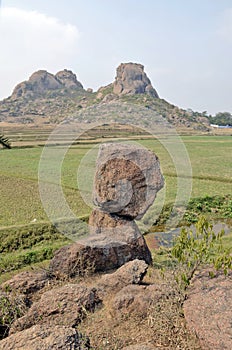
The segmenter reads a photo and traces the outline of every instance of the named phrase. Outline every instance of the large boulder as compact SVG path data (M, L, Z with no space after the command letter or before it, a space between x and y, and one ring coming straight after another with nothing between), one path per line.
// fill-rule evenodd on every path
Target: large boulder
M96 167L96 172L95 176L93 198L94 204L98 206L104 211L126 217L140 219L153 203L157 193L164 186L164 180L160 168L158 157L153 153L142 147L136 145L116 143L107 143L100 146Z
M140 64L134 63L122 63L117 69L117 73L113 87L113 92L118 95L133 94L148 94L154 97L158 98L158 95L155 89L152 87L151 82L144 71L144 66Z
M146 261L146 263L151 264L152 260L150 252L143 237L138 229L137 225L132 221L119 219L117 222L119 226L111 228L103 226L95 229L101 231L96 233L98 234L91 235L84 240L81 240L71 245L60 248L55 254L50 264L50 269L51 273L58 275L62 274L72 276L85 274L89 271L92 272L105 271L117 268L129 261L136 259L140 259ZM106 217L111 215L106 213Z
M78 81L76 76L72 71L65 69L63 70L58 72L55 76L66 88L71 89L83 89L83 85Z
M92 311L102 302L98 296L95 288L90 288L75 284L69 284L64 286L53 289L42 294L40 300L34 303L25 315L14 322L10 330L10 334L29 328L36 324L45 324L50 327L52 327L56 325L74 327L86 316L86 312Z
M65 326L55 326L49 327L46 325L35 325L35 326L20 332L12 335L5 339L0 342L0 349L3 350L63 350L67 349L72 350L86 350L91 349L88 338L83 336L75 329Z
M22 97L38 96L45 93L49 91L60 90L65 88L70 89L83 89L82 84L77 80L76 75L69 70L65 70L61 71L54 75L50 73L45 70L40 70L35 72L30 76L29 80L23 82L17 85L14 89L11 98L16 99Z
M17 85L14 90L12 94L12 98L18 98L24 96L43 93L46 92L44 91L61 89L63 86L61 82L52 74L48 72L45 70L40 70L32 74L28 81L23 82Z

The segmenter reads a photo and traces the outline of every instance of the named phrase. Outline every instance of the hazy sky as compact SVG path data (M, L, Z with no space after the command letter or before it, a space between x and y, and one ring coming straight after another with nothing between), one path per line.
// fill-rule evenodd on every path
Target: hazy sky
M114 80L116 68L121 62L136 62L144 64L146 72L160 96L170 102L181 107L214 114L219 111L232 111L232 0L67 0L2 0L0 14L0 99L9 96L16 84L28 78L36 70L45 69L53 73L65 68L73 70L85 88L91 87L95 90L101 86L108 84Z

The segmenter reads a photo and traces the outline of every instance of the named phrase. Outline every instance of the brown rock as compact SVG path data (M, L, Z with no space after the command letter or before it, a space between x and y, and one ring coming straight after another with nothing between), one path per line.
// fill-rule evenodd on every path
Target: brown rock
M162 286L151 285L147 286L141 285L128 285L121 289L115 296L112 302L112 307L116 313L122 314L126 314L135 313L144 316L146 316L152 304L159 300L163 295Z
M3 350L67 350L65 349L74 350L86 350L90 349L89 341L88 338L84 337L79 333L75 329L64 326L57 326L49 327L46 325L35 325L35 326L20 332L12 335L5 339L0 342L0 349Z
M129 261L136 259L140 259L146 261L149 265L152 261L151 254L142 235L139 231L136 224L131 221L125 221L125 225L111 228L105 227L97 228L97 234L91 235L86 239L71 245L63 247L56 252L54 258L51 260L50 267L51 272L55 274L63 274L71 276L82 274L85 274L86 270L97 271L105 271L117 268Z
M231 325L232 315L232 271L228 276L224 276L222 272L218 272L215 278L209 278L209 270L204 270L194 278L193 283L189 290L188 298L184 304L184 312L188 327L191 331L196 333L200 341L202 349L219 350L228 350L232 349L232 329Z
M20 292L21 293L27 294L35 292L41 289L48 283L49 279L46 273L42 272L36 272L24 271L14 276L9 280L5 282L0 286L3 290L7 289L8 290L16 290Z
M10 330L10 334L29 328L36 324L46 324L47 326L52 327L56 325L63 326L75 327L81 320L86 315L86 311L93 311L96 306L101 302L96 292L96 288L89 288L75 284L69 284L62 287L56 288L44 293L39 301L34 303L25 315L14 322Z
M135 284L140 284L143 278L146 273L148 266L145 261L136 259L129 262L124 265L118 269L113 273L103 275L97 283L96 287L98 291L98 294L103 295L107 294L108 292L115 291L119 290L128 285Z
M148 94L154 97L158 98L158 95L155 89L153 88L149 79L144 71L144 66L140 64L132 63L122 63L117 69L117 73L115 81L113 85L113 92L118 95L133 94Z
M113 214L108 213L104 211L98 209L94 209L90 215L89 220L89 230L92 235L100 234L113 235L120 237L125 240L137 238L141 235L136 223L132 220ZM128 239L127 238L128 235Z
M123 348L122 350L155 350L159 348L152 346L154 345L146 344L133 344L135 345L131 345Z
M160 171L159 161L156 155L144 148L133 145L114 143L110 143L101 145L97 161L95 178L94 183L94 187L93 200L95 204L105 211L130 218L140 219L152 204L158 191L163 187L164 183L163 177Z

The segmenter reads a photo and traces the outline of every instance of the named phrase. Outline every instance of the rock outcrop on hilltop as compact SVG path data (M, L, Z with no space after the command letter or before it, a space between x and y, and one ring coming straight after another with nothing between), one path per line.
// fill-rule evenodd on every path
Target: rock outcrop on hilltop
M66 88L71 89L83 89L83 85L78 81L76 75L70 70L65 69L63 70L58 72L55 76ZM90 92L92 92L91 90Z
M28 81L25 81L17 85L14 89L11 98L16 99L22 97L30 97L43 94L48 91L57 90L64 88L79 89L84 89L81 83L77 81L75 74L70 71L65 70L58 72L55 76L45 70L39 70L31 75Z
M62 325L49 327L48 325L36 325L19 333L14 334L5 339L1 341L0 348L3 350L59 350L65 349L74 350L86 350L91 349L88 338L81 335L76 329Z
M144 71L144 66L140 64L134 63L122 63L117 69L117 74L115 80L113 84L113 91L116 95L137 94L147 94L153 97L157 98L159 97L155 89L152 87L151 82Z
M101 87L95 92L89 87L86 91L72 71L65 69L53 75L45 70L40 70L32 74L28 80L17 85L13 91L12 95L0 102L0 122L23 124L33 124L37 125L58 123L69 117L77 119L83 111L90 107L94 111L102 105L109 107L109 110L116 101L118 105L117 110L124 110L125 103L130 103L133 108L137 111L137 106L144 107L144 114L148 109L155 115L161 116L172 125L176 127L208 131L209 129L209 119L202 113L195 112L181 109L169 103L163 99L159 98L158 94L144 70L144 66L139 63L121 63L117 69L115 81L105 86ZM88 122L95 122L95 115L90 110Z

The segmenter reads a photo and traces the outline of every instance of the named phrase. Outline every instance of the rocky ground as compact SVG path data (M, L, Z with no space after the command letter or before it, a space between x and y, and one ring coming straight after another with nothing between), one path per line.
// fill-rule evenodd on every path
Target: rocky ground
M55 254L47 270L41 271L27 271L15 276L1 285L0 296L0 349L5 350L58 350L75 349L118 350L135 349L139 350L168 349L195 350L199 349L220 350L232 349L231 317L232 313L232 272L227 277L218 272L212 280L207 270L200 271L195 277L187 292L177 284L174 270L160 271L154 268L151 253L134 220L142 217L156 198L156 194L164 184L157 156L143 148L126 144L115 147L111 144L104 144L99 151L94 182L94 202L97 207L91 214L89 223L90 229L89 235L70 245L60 248Z
M136 259L127 263L115 271L104 274L92 274L87 271L85 277L65 278L53 277L45 271L24 272L15 276L1 286L1 301L8 299L19 310L19 305L25 304L20 313L13 318L8 331L8 337L0 341L0 349L9 350L44 349L104 349L108 350L135 349L141 350L164 349L216 349L220 350L231 349L232 341L231 319L232 301L231 294L232 288L232 274L226 277L219 272L215 278L211 279L206 269L197 274L188 292L186 300L176 285L171 274L167 273L163 278L156 269L149 267L144 261Z

